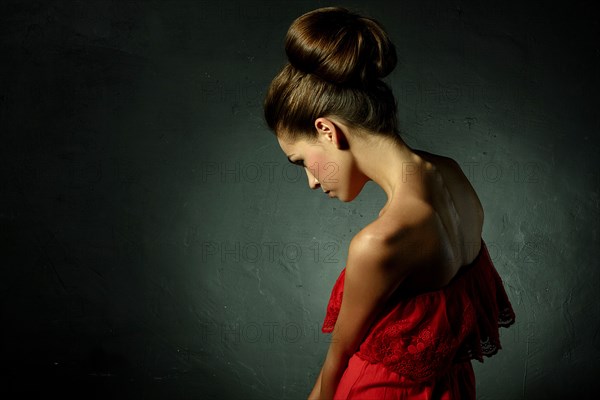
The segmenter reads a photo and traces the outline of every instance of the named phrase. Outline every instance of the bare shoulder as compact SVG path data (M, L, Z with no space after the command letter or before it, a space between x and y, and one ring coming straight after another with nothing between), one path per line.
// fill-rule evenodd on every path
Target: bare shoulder
M363 254L366 262L371 259L370 265L379 265L398 278L409 273L421 263L426 255L439 244L435 242L438 235L434 234L437 224L435 211L426 203L416 198L402 199L402 203L389 210L364 228L353 238L350 244L351 251L355 254Z
M392 214L388 211L384 216L379 218L359 232L350 242L346 272L345 290L351 293L350 298L358 297L355 303L352 299L348 304L362 304L361 302L370 302L374 304L384 304L402 283L411 276L418 267L418 260L416 248L420 248L430 238L435 235L423 234L423 228L405 222L393 224L384 222Z

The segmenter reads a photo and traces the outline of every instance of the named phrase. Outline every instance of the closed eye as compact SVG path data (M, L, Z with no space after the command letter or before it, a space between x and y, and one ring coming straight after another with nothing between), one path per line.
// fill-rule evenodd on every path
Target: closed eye
M304 160L300 159L293 161L288 157L288 161L293 164L300 166L305 167L304 162Z

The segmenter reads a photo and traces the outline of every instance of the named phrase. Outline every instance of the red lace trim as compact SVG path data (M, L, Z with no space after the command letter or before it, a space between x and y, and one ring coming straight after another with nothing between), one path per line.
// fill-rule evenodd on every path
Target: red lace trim
M327 307L326 315L322 327L322 333L328 333L332 332L336 322L341 307L343 291L343 284L345 276L345 267L341 272L336 281L333 287Z
M449 284L439 290L427 292L405 299L396 298L388 310L371 327L357 354L361 358L372 363L380 363L411 381L422 382L444 373L455 363L476 359L483 363L483 356L491 357L502 348L499 338L499 327L508 327L515 322L515 314L504 288L502 281L492 262L485 244L482 239L482 249L473 263L462 268ZM345 273L345 267L341 272L333 287L322 329L323 334L332 332L341 306Z

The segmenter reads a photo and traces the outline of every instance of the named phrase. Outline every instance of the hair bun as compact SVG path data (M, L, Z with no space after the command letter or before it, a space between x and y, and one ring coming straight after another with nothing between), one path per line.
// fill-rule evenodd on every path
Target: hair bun
M382 78L390 74L397 64L397 58L395 48L382 25L370 18L361 16L340 7L327 7L314 10L299 17L291 24L285 39L285 49L289 62L296 68L304 72L314 74L327 81L337 84L344 85L367 84L373 80Z

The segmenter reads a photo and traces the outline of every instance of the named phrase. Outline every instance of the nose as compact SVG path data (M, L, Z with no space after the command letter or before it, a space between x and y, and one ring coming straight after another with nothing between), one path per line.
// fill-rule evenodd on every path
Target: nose
M320 187L320 183L312 174L306 167L305 170L307 175L309 187L312 189L316 189Z

